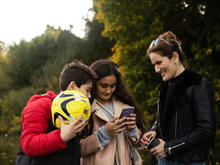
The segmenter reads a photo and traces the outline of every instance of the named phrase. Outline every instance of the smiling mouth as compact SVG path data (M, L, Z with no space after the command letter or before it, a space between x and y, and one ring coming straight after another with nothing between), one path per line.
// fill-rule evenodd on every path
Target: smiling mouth
M161 76L164 77L165 75L164 71L162 74L161 72Z
M110 97L112 95L109 94L107 95L103 95L106 97Z
M162 70L160 73L162 77L164 77L166 73L166 70Z

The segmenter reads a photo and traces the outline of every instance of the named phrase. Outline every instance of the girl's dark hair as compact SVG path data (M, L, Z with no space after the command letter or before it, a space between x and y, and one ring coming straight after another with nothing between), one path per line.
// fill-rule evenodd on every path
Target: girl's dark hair
M117 67L112 61L106 59L102 59L94 62L90 67L97 75L97 77L96 81L100 80L100 79L113 74L117 78L116 89L114 93L113 94L116 98L122 102L131 106L134 106L135 108L136 117L137 127L143 131L143 123L140 112L134 100L131 96L127 91L124 84L121 79L121 74ZM94 99L95 95L96 86L94 84L94 87L91 93L92 97L92 101Z
M166 32L160 35L159 36L157 39L153 41L152 40L151 46L148 48L147 53L148 57L151 52L157 52L164 56L168 57L170 60L173 56L173 52L177 52L179 54L179 58L180 62L184 65L186 65L186 58L185 54L182 50L181 43L181 41L178 41L176 36L173 32L169 31ZM162 39L157 43L156 44L156 40L160 39ZM154 41L155 43L155 44L153 43Z

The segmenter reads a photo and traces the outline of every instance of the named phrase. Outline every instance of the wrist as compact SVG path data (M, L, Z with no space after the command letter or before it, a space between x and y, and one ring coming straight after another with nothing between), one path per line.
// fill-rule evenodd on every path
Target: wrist
M105 131L109 134L110 134L110 132L106 123L104 126Z
M67 142L67 139L63 136L62 135L60 132L60 136L63 142Z
M167 144L169 143L165 143L164 146L164 151L168 157L169 156L172 154L172 147Z

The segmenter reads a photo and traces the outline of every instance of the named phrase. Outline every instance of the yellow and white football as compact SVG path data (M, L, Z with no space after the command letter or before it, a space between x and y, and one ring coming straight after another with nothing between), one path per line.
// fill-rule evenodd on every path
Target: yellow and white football
M58 116L60 116L64 119L64 123L68 125L70 121L74 121L81 116L82 113L83 115L81 120L87 120L86 124L88 124L88 121L91 114L91 106L89 100L85 95L78 91L74 90L67 90L60 93L60 94L55 97L52 103L51 109L52 119L52 123L58 128L60 128L60 122L58 118Z

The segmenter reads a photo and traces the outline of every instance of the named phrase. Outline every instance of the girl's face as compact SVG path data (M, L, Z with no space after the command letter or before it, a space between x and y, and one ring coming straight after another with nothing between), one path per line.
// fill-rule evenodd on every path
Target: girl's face
M151 62L154 66L156 74L157 73L161 74L163 81L166 81L171 79L179 75L178 69L178 65L176 63L176 58L179 58L175 56L173 56L170 60L169 58L165 56L161 56L160 54L156 52L153 52L149 54Z
M97 81L96 86L96 97L99 102L104 105L109 104L110 100L112 95L116 89L117 79L115 75L113 74L108 76L107 76Z

